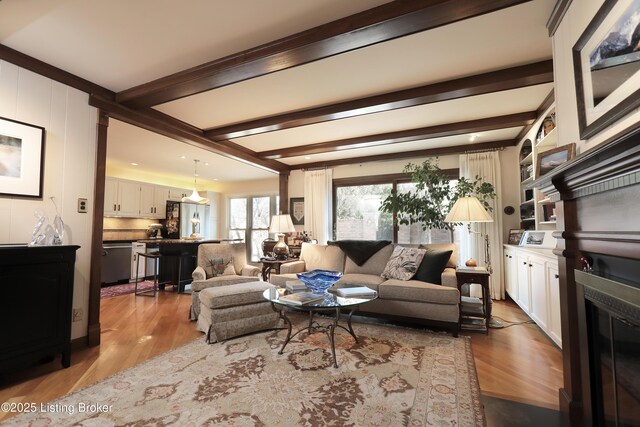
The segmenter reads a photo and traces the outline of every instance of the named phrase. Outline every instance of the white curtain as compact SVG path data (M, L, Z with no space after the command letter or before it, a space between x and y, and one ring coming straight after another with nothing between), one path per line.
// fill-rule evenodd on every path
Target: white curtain
M332 170L327 169L325 170L314 170L305 172L304 181L304 227L305 231L311 231L311 239L317 239L319 244L324 244L332 238L331 228L332 196Z
M490 213L493 219L492 223L478 223L472 224L472 230L482 234L473 234L469 237L470 245L466 245L462 241L461 255L466 253L466 247L470 247L470 253L466 254L467 258L461 257L461 261L471 257L479 261L479 265L486 264L484 235L488 235L490 247L490 258L493 271L490 280L491 295L493 299L505 299L505 292L503 274L502 251L503 244L502 221L502 215L501 176L498 152L466 154L460 156L460 176L473 180L478 175L486 182L493 184L497 197L489 202L493 210ZM477 288L471 291L473 296L479 296Z

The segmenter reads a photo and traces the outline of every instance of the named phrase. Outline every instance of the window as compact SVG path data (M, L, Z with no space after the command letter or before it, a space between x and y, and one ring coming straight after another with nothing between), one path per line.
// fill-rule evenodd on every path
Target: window
M422 226L418 223L393 227L398 222L393 215L380 212L379 208L382 202L394 189L400 192L406 192L415 191L415 186L406 173L380 176L343 179L333 180L334 196L333 204L334 208L334 239L339 240L349 239L358 240L388 240L398 243L408 244L431 243L446 243L451 242L451 233L447 230L422 230ZM451 177L451 185L455 186L457 182L458 169L442 171Z
M247 257L252 262L258 262L262 255L262 242L269 237L268 230L272 214L278 211L276 208L279 203L279 196L253 196L249 197L230 198L229 203L229 238L234 239L242 239L247 244Z

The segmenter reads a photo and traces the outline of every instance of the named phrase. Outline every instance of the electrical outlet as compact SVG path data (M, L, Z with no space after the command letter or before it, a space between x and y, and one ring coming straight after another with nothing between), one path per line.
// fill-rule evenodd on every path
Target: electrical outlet
M72 322L77 322L82 320L83 316L83 309L81 308L74 308L72 311Z
M87 199L85 198L78 198L78 212L81 213L87 213L88 206L87 205Z

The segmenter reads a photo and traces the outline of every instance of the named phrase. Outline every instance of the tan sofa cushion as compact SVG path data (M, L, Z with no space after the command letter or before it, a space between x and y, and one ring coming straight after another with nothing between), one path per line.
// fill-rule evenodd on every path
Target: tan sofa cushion
M345 254L336 246L332 246L306 243L302 243L300 259L305 262L305 271L309 271L319 269L338 271L343 271Z
M345 274L334 286L335 288L346 287L354 287L365 286L375 290L377 290L380 283L384 282L385 279L383 279L379 276L370 274Z
M408 301L420 301L441 304L459 304L460 295L457 289L447 287L414 280L404 281L395 279L391 279L381 283L378 287L378 291L380 299L390 299Z
M298 280L297 275L294 273L286 273L284 274L271 274L270 277L270 283L278 287L284 288L286 286L286 282L289 281L293 281Z
M361 266L358 265L346 256L344 268L344 274L367 274L379 276L384 270L394 248L394 244L389 244L377 252Z
M217 287L212 287L202 290L199 295L201 304L213 309L217 309L264 302L263 293L265 290L273 286L269 284L258 280L253 282Z
M191 288L192 292L197 292L201 291L206 288L224 286L236 284L240 283L253 282L257 280L257 277L248 276L232 275L222 276L212 277L208 279L199 281L194 280L191 284Z
M448 250L452 250L452 254L446 266L447 267L456 268L458 264L458 253L457 246L453 243L446 243L444 244L420 244L420 248L436 250L441 251Z

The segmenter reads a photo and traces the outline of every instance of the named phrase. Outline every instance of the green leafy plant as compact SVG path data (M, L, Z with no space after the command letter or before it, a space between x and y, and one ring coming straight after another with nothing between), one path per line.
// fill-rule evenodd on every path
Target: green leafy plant
M399 193L393 190L383 201L379 210L387 213L396 214L400 224L420 223L423 229L444 229L453 230L454 223L446 223L444 219L459 197L475 196L488 211L493 211L488 201L496 197L494 186L490 183L484 182L480 176L476 176L473 181L466 178L460 178L454 186L451 180L438 166L438 159L426 159L420 166L410 163L405 166L403 172L411 174L416 191Z

